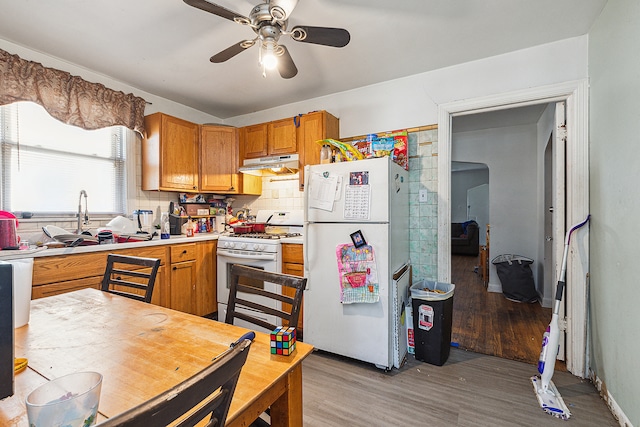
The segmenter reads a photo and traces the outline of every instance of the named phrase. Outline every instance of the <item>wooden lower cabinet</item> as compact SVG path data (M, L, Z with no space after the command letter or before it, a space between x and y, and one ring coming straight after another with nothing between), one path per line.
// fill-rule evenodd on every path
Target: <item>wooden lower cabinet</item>
M196 280L193 306L194 310L193 314L200 316L208 315L217 311L217 261L216 257L217 249L217 240L199 242L196 247Z
M107 255L111 253L161 259L161 264L156 279L151 303L198 315L210 314L215 311L216 303L216 239L191 243L145 247L46 257L38 257L34 258L32 299L55 295L89 287L99 289L106 266Z
M304 273L303 246L304 245L298 244L282 243L282 273L303 277ZM302 338L303 325L304 299L303 299L300 312L298 324L298 335ZM292 289L283 289L283 294L293 297L296 291Z

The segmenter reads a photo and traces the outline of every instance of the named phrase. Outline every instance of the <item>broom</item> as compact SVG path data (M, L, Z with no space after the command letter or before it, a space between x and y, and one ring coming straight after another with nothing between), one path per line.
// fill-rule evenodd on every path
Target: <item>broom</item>
M560 276L558 282L556 291L554 308L551 320L543 336L542 343L542 348L538 363L538 371L541 375L531 377L531 379L536 396L541 407L544 411L558 418L566 420L571 416L570 412L553 382L551 380L554 372L555 364L559 349L559 341L560 331L558 321L559 311L565 285L566 271L568 252L571 234L576 230L585 225L591 219L589 214L585 220L573 226L567 233L565 240L564 250Z

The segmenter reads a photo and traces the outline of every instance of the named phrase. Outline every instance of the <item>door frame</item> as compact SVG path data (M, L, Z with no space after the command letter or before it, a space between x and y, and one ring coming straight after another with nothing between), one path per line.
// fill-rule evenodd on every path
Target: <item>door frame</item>
M588 106L588 83L587 79L568 82L441 104L438 108L438 271L438 281L449 282L451 277L451 227L450 222L451 208L450 204L451 192L451 126L453 117L507 109L524 106L561 101L566 101L567 121L567 130L566 161L568 165L566 173L566 222L568 227L585 219L589 210ZM566 320L566 368L575 375L584 378L587 371L587 281L589 261L589 234L588 227L573 239L579 242L573 245L568 258L565 299L567 303ZM565 236L553 236L563 240Z

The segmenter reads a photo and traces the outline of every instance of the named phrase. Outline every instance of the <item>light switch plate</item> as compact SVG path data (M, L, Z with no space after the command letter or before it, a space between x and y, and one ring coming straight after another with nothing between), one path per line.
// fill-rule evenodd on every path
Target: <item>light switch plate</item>
M427 202L428 194L428 190L426 189L421 189L419 192L419 199L420 203L425 203Z

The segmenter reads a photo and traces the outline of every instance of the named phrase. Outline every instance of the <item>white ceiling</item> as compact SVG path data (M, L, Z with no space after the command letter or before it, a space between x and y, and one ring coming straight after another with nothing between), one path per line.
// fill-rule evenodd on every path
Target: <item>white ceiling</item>
M139 89L194 108L223 119L364 86L563 39L585 34L608 0L300 0L289 22L289 28L298 25L337 27L348 29L352 41L342 49L295 42L287 37L282 38L298 68L298 75L286 81L275 72L264 79L258 66L258 52L255 46L222 64L213 64L208 60L212 55L242 40L253 38L254 34L249 28L189 6L181 0L0 0L0 38L100 73ZM216 0L217 4L246 16L259 0Z

